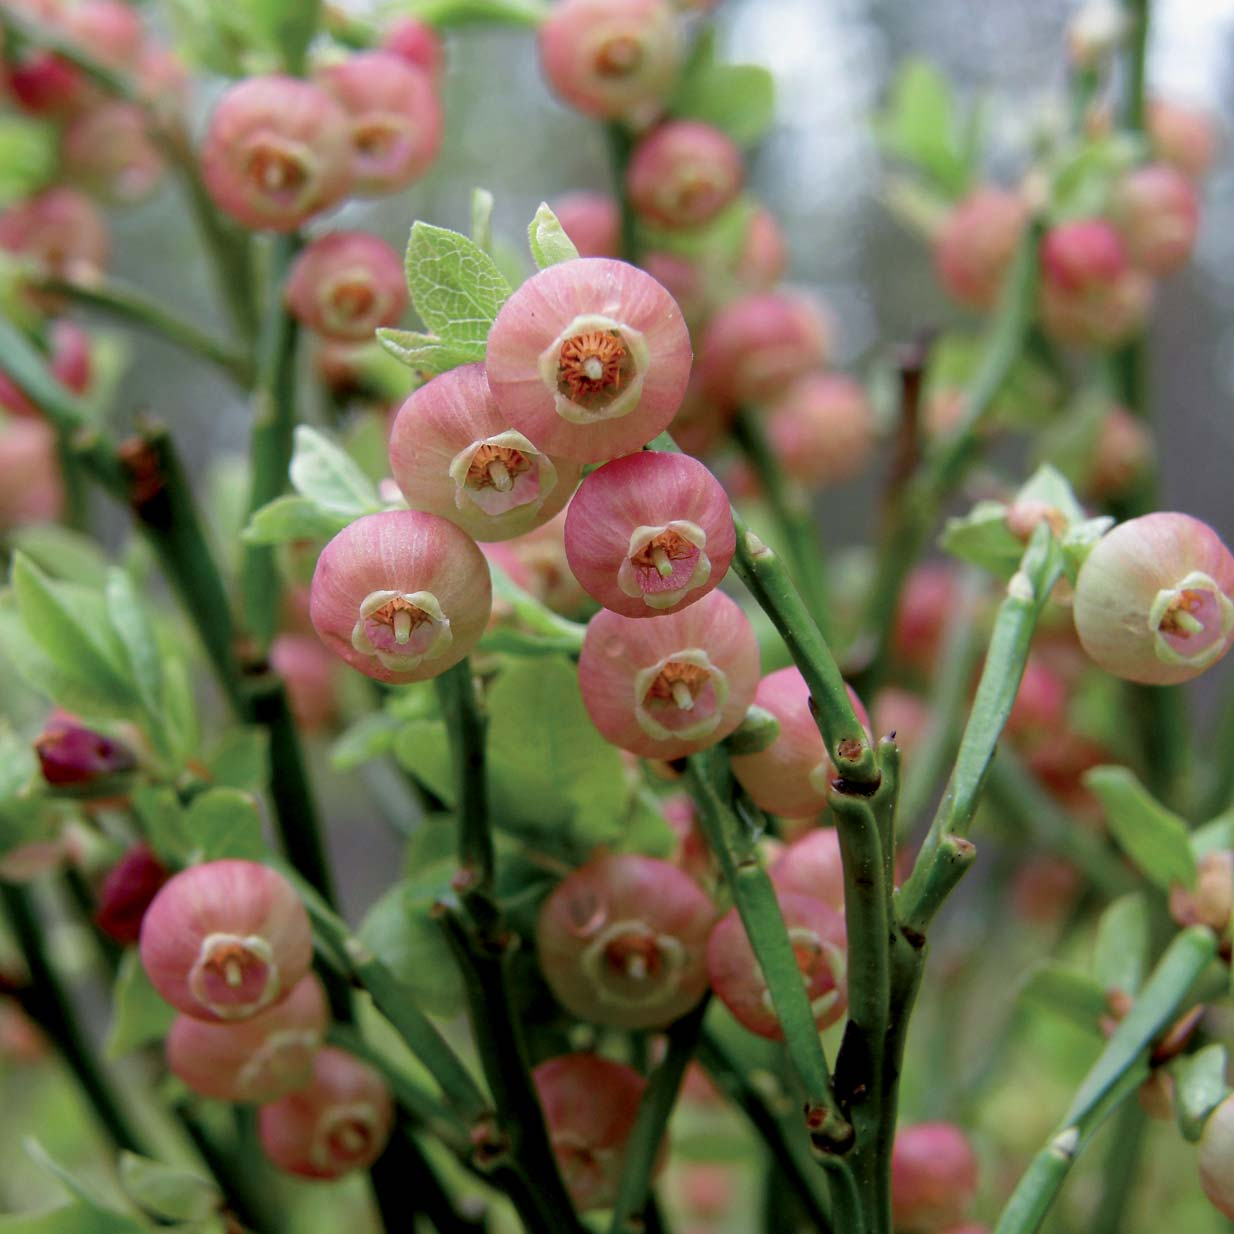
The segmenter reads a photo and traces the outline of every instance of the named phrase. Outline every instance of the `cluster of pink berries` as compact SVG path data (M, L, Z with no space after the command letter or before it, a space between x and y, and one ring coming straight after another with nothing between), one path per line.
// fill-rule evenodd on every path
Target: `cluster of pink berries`
M325 1179L370 1166L382 1152L393 1125L393 1104L387 1085L374 1070L341 1050L322 1046L330 1017L321 983L311 972L312 936L306 909L288 880L267 866L241 860L219 860L188 868L163 883L146 907L140 903L151 880L129 862L129 904L140 909L140 950L143 967L156 991L179 1012L168 1036L165 1049L170 1070L196 1093L217 1100L260 1104L259 1128L262 1147L273 1164L295 1175Z

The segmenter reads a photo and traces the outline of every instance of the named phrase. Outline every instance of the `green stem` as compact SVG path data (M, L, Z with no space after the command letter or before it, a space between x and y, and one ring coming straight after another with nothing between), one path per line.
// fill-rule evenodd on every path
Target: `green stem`
M102 1127L117 1148L140 1154L147 1151L123 1101L115 1091L95 1054L66 989L52 963L45 945L44 933L28 889L24 886L0 881L0 900L29 972L30 984L18 993L22 1008L54 1044L73 1074Z
M677 1099L686 1069L696 1049L709 1002L705 997L694 1010L674 1023L668 1030L668 1050L663 1060L652 1073L625 1150L618 1190L609 1227L609 1234L626 1234L633 1229L651 1194L651 1181L669 1119Z
M416 1214L425 1217L439 1234L483 1234L485 1222L461 1216L431 1164L410 1134L396 1128L385 1150L371 1168L370 1175L377 1206L387 1234L398 1234L414 1226Z
M1091 1224L1089 1234L1120 1234L1125 1228L1128 1205L1134 1194L1133 1180L1138 1177L1138 1168L1147 1129L1147 1117L1138 1102L1127 1102L1120 1109L1110 1138L1106 1157L1102 1164L1103 1188L1100 1202Z
M1127 79L1121 118L1122 127L1134 133L1142 133L1145 127L1147 92L1147 58L1151 11L1151 0L1123 0L1123 7L1132 27L1127 49Z
M144 328L222 368L240 385L247 388L253 379L252 365L249 358L201 329L193 322L179 317L140 290L114 280L88 285L58 277L43 277L32 281L39 289L70 298L80 304L101 310L112 316Z
M852 1128L838 1106L812 1009L772 882L760 862L754 833L733 808L734 785L723 751L712 749L689 757L686 769L690 790L698 809L699 822L711 850L719 861L762 973L784 1035L790 1057L807 1097L806 1120L813 1139L824 1151L843 1151L852 1141Z
M1224 686L1224 693L1216 723L1212 726L1214 735L1210 750L1211 757L1205 760L1211 768L1211 778L1203 796L1200 817L1208 819L1234 806L1234 758L1228 757L1228 751L1234 749L1234 676L1229 676Z
M626 186L626 172L635 141L634 135L620 121L613 121L606 126L613 178L614 196L619 203L620 213L620 255L622 259L637 265L640 259L637 219L631 206Z
M756 412L746 409L738 413L732 428L732 435L757 476L760 487L777 525L779 537L787 558L792 564L792 573L807 607L825 638L829 632L829 606L822 548L807 495L786 476Z
M1000 1215L994 1234L1032 1234L1038 1230L1079 1153L1106 1117L1137 1088L1148 1072L1147 1057L1154 1038L1172 1022L1198 978L1216 954L1216 937L1205 927L1193 927L1178 934L1166 950L1126 1016L1120 1021L1078 1090L1059 1128L1033 1161Z

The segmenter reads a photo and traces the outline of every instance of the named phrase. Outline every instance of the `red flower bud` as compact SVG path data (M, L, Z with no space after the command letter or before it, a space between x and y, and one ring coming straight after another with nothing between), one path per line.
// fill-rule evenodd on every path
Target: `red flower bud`
M143 842L132 846L109 871L99 891L94 921L102 931L121 944L136 943L140 937L142 920L150 904L171 875L147 844Z
M134 753L122 743L87 727L64 713L56 713L36 740L35 747L44 779L51 785L56 787L106 790L111 779L133 771L138 764Z

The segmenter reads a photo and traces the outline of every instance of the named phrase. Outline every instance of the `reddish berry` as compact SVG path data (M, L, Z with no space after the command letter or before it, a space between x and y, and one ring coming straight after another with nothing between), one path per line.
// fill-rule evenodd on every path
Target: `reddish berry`
M88 283L95 281L109 259L110 241L106 225L98 210L88 197L70 188L54 187L35 197L10 207L0 217L0 248L23 257L50 276Z
M820 827L811 830L784 850L775 860L769 871L772 881L778 890L820 900L840 913L844 905L844 881L838 834L834 827Z
M402 262L395 250L377 236L362 232L334 232L311 242L297 257L289 274L284 297L290 310L303 325L333 341L354 342L370 340L378 327L397 325L407 307L408 295Z
M743 248L739 257L735 273L739 281L749 290L756 291L766 290L775 285L783 276L787 267L788 254L784 234L773 214L764 207L760 207L752 214L748 227Z
M141 925L146 911L158 892L171 876L146 843L139 843L132 846L109 871L99 891L94 919L97 926L110 937L121 944L135 943L140 939Z
M884 687L875 695L870 710L873 722L873 734L880 736L894 734L896 744L906 757L921 743L929 731L933 721L931 709L928 703L918 695L897 687Z
M0 423L0 530L33 523L53 521L59 518L64 504L64 492L58 458L56 435L50 425L40 420L16 418Z
M771 407L766 431L788 475L810 487L840 483L857 475L869 462L876 444L875 414L860 383L843 374L814 373L797 380Z
M1224 934L1229 926L1234 905L1234 852L1225 850L1206 854L1199 860L1197 879L1194 887L1189 889L1178 884L1170 889L1169 906L1171 917L1182 927L1205 925L1220 935Z
M1217 156L1219 143L1216 126L1209 113L1169 100L1159 99L1149 102L1147 118L1148 133L1154 152L1159 159L1171 164L1193 179L1199 180L1208 172Z
M617 258L620 254L621 242L621 226L620 211L613 197L602 193L584 191L568 194L556 199L551 204L554 214L581 257Z
M626 185L632 207L648 222L671 229L698 227L708 222L736 198L744 181L744 168L739 150L726 134L710 125L682 119L661 124L637 144L628 165Z
M1199 226L1199 200L1193 181L1165 162L1139 168L1129 173L1116 190L1112 210L1132 264L1157 276L1167 275L1186 264L1194 248Z
M67 125L62 134L61 157L66 176L108 202L129 204L144 200L156 189L164 171L163 159L152 142L144 114L137 104L107 102L82 112Z
M982 186L959 202L948 214L936 238L934 255L939 278L947 292L961 303L980 310L988 310L995 305L1027 219L1027 209L1017 194L992 186Z
M939 1122L914 1125L897 1130L892 1155L892 1202L893 1224L905 1234L938 1234L961 1221L972 1203L978 1186L978 1164L964 1132L952 1124Z
M269 663L283 680L287 690L289 706L298 725L308 733L326 729L336 718L338 706L334 677L335 660L314 634L285 633L275 637L269 652Z
M1143 421L1121 407L1110 408L1101 422L1096 438L1088 455L1086 472L1083 481L1085 493L1094 500L1101 501L1124 495L1140 481L1152 464L1155 456L1154 441Z
M35 750L46 783L56 787L89 789L133 771L138 764L134 753L123 743L85 726L68 713L57 710L53 712L39 737L35 740Z
M381 45L382 49L398 56L427 75L434 87L439 86L445 67L445 46L440 36L429 24L410 17L404 17L394 21L384 34Z

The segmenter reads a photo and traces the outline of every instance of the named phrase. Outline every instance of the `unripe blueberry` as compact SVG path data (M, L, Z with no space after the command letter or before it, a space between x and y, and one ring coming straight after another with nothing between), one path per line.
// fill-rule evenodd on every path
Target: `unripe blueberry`
M166 1041L166 1058L171 1071L195 1093L214 1100L264 1103L278 1100L312 1083L313 1061L322 1044L329 1021L329 1011L321 982L312 972L302 978L286 998L243 1022L213 1023L183 1015L176 1018Z
M351 190L353 178L349 117L331 96L313 84L285 76L273 75L243 79L229 88L214 109L201 152L202 172L206 186L217 206L246 227L285 232L296 229L310 217L336 204Z
M629 617L649 617L676 612L710 592L725 576L736 545L731 510L722 486L704 465L685 455L642 451L609 462L585 478L566 512L566 550L571 570L591 596L607 608Z
M421 511L382 512L362 517L339 532L322 551L312 580L310 611L315 630L329 648L359 671L384 682L403 683L435 677L464 658L483 634L491 611L491 576L480 550L464 532L445 520Z
M948 293L961 303L980 310L989 310L996 303L1005 275L1014 255L1027 219L1027 209L1018 194L993 186L983 186L972 192L949 212L935 240L934 256L939 279Z
M738 605L720 591L713 591L681 611L650 621L629 618L604 609L588 623L579 663L582 697L593 722L605 738L619 747L648 758L677 759L716 744L739 726L754 696L759 666L759 651L753 629Z
M893 1225L904 1234L939 1234L962 1220L975 1197L978 1184L978 1163L965 1134L952 1123L921 1123L899 1129L896 1134L891 1162Z
M644 119L656 113L662 100L672 89L680 56L680 39L676 18L665 0L559 0L539 29L540 66L551 88L561 99L588 115L609 119L628 118Z
M777 899L818 1028L822 1030L842 1017L847 1001L846 970L846 939L844 917L835 909L814 897L777 890ZM783 1033L763 973L735 907L724 916L713 931L708 946L708 971L712 989L740 1024L753 1033L772 1040L781 1040Z
M1093 286L1109 284L1127 269L1127 253L1121 237L1110 223L1099 219L1086 219L1060 224L1051 228L1044 236L1041 247L1041 266L1046 283L1062 292L1082 292Z
M861 383L843 374L813 373L799 379L771 407L767 427L768 436L788 475L810 487L842 482L857 475L871 458L876 442L874 413Z
M626 187L633 209L648 222L670 229L698 227L708 222L736 198L744 182L744 168L740 152L725 132L698 121L676 120L659 125L636 145L627 170Z
M780 395L797 379L823 364L828 350L828 330L821 312L809 301L797 295L781 292L764 292L737 299L718 311L704 331L700 354L705 392L717 402L729 406L763 404Z
M0 248L23 257L48 275L83 282L94 281L108 262L110 242L106 224L96 206L82 193L66 187L54 187L32 198L9 207L0 217Z
M273 640L269 653L270 664L284 682L293 716L300 727L308 733L328 728L337 715L338 702L334 679L335 660L314 634L282 633Z
M550 204L559 222L581 257L596 257L615 258L620 255L621 239L621 223L619 207L611 196L600 192L580 191L557 198Z
M503 540L519 536L548 521L563 509L577 485L581 469L577 462L545 454L511 426L489 388L483 365L477 363L448 370L417 389L400 408L389 437L390 467L410 507L446 518L480 541Z
M731 405L718 402L704 393L700 369L694 368L682 404L670 425L669 430L680 449L693 456L703 456L719 445L732 422L734 409Z
M394 1123L394 1107L388 1086L376 1070L338 1048L328 1047L318 1050L313 1061L312 1081L305 1087L261 1108L258 1118L261 1145L267 1157L278 1168L292 1174L313 1179L332 1179L370 1166L384 1151Z
M788 256L785 237L775 216L766 207L759 207L751 216L742 250L735 271L738 281L752 291L765 290L775 285L783 276L787 267Z
M244 1020L285 997L308 970L312 956L311 926L302 902L288 880L270 867L244 860L220 860L184 869L164 886L146 912L141 929L141 960L152 985L165 1000L187 1015L206 1020Z
M94 918L95 924L110 937L121 944L135 943L139 940L142 920L151 902L171 875L147 844L140 842L129 848L107 874L98 893Z
M1126 494L1143 476L1153 462L1155 451L1153 438L1142 420L1121 407L1114 406L1105 414L1089 454L1083 484L1086 495L1098 501Z
M791 666L773 672L760 681L753 701L776 717L780 725L779 736L765 751L732 757L733 774L759 808L788 818L813 816L827 805L829 788L836 771L810 709L810 690L797 667ZM868 730L869 722L865 709L850 687L849 697L863 726Z
M378 327L397 325L407 307L408 295L402 260L392 247L375 235L362 232L334 232L314 240L299 253L291 269L284 294L289 311L306 327L333 341L356 342L369 341Z
M321 87L334 97L348 115L354 190L363 195L377 195L397 191L423 176L437 156L442 140L443 117L440 104L429 76L399 56L386 50L355 53L346 60L325 69L316 78Z
M1186 264L1193 251L1199 226L1199 200L1193 181L1174 167L1164 162L1132 170L1116 189L1111 210L1134 265L1156 276L1169 274Z
M637 450L667 426L682 402L690 373L691 353L689 334L677 304L659 283L633 265L601 258L586 258L554 265L536 274L512 295L500 311L488 337L486 367L489 383L502 413L542 451L583 462L601 461Z
M811 830L787 847L770 866L769 875L777 890L820 900L838 912L842 912L845 900L842 862L838 834L834 827L819 827Z
M1098 542L1081 568L1075 587L1073 615L1081 644L1091 658L1113 675L1148 684L1174 684L1196 677L1228 652L1234 633L1234 558L1212 528L1186 514L1157 512L1120 524Z
M62 130L61 157L66 176L87 190L111 203L129 204L144 200L155 190L163 174L164 161L152 141L143 111L138 105L124 102L105 102L80 113Z
M1147 129L1154 153L1161 160L1171 164L1193 179L1199 180L1208 172L1217 156L1219 142L1213 118L1206 112L1170 100L1159 99L1150 101L1147 111Z
M59 519L64 503L64 491L58 458L56 436L50 425L43 421L23 417L0 421L0 530L27 524Z
M381 44L382 49L399 57L426 74L435 88L439 85L445 66L445 48L442 39L433 27L410 16L394 20L383 36Z
M1234 1095L1225 1098L1206 1119L1197 1148L1197 1157L1202 1187L1209 1201L1227 1218L1234 1220Z
M941 649L943 636L950 622L964 616L958 611L960 600L955 568L944 562L926 562L913 569L907 579L900 598L893 635L893 644L898 658L915 667L927 672L932 668Z
M537 950L543 974L559 1001L580 1019L625 1028L661 1028L671 1023L695 1006L707 988L706 945L716 915L714 906L695 881L670 862L634 854L602 855L570 873L543 903L537 923Z
M713 273L701 263L678 254L659 250L651 250L640 255L640 265L669 292L680 308L684 318L692 330L698 328L709 312L714 289Z
M562 1179L579 1212L611 1207L616 1198L626 1149L646 1086L646 1080L630 1067L591 1054L577 1053L550 1059L534 1068L532 1075ZM663 1145L655 1169L660 1169L665 1154Z
M67 35L82 46L94 58L107 65L118 68L130 67L137 63L143 44L144 38L138 11L120 0L83 0L66 9L64 24Z
M569 568L566 556L564 540L565 512L563 511L549 521L529 532L499 546L485 545L485 552L498 547L509 551L493 555L496 563L504 568L511 558L518 563L515 569L507 571L515 581L553 611L570 618L579 618L592 610L589 599Z
M1067 720L1068 688L1066 681L1041 657L1031 655L1027 660L1016 697L1006 723L1006 734L1022 743L1030 743L1039 738L1048 737L1066 728Z
M1219 934L1224 934L1230 924L1231 913L1234 908L1234 852L1225 850L1206 854L1199 860L1196 884L1190 890L1178 884L1171 888L1169 898L1170 915L1182 927L1203 924Z

